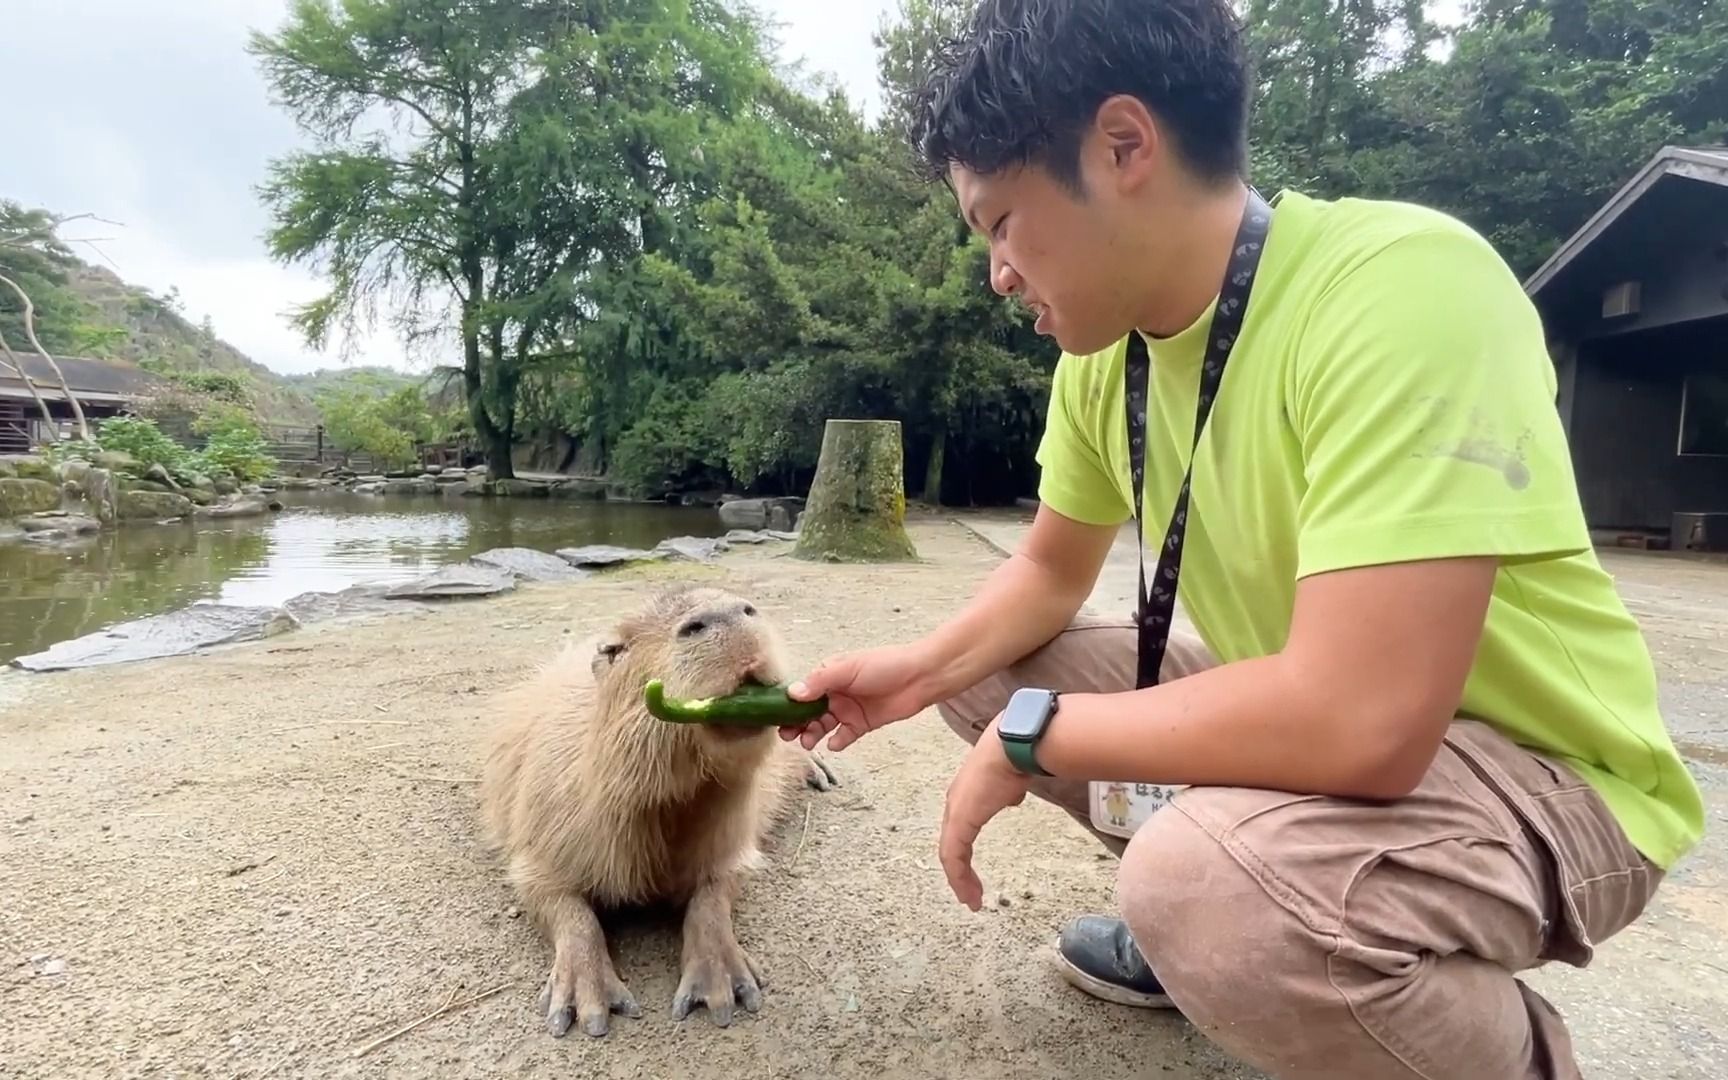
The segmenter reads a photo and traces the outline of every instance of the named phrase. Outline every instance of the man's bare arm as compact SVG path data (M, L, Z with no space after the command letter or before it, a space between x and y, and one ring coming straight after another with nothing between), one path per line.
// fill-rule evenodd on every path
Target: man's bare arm
M1084 524L1041 505L1029 534L1017 551L993 572L966 607L919 643L918 648L929 656L931 685L924 695L935 701L947 698L1010 664L1051 640L1069 625L1089 595L1118 533L1118 527Z
M1041 766L1059 776L1119 781L1238 786L1363 798L1395 799L1411 792L1425 774L1457 709L1483 630L1497 570L1495 559L1478 557L1363 568L1318 575L1299 583L1287 647L1274 655L1233 663L1162 685L1128 693L1066 695L1037 753Z

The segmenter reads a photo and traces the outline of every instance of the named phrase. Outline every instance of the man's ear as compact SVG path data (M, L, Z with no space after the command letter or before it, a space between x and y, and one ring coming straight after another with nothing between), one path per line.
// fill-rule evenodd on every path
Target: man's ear
M626 644L615 638L602 638L597 643L591 665L592 672L597 678L623 655L626 650Z

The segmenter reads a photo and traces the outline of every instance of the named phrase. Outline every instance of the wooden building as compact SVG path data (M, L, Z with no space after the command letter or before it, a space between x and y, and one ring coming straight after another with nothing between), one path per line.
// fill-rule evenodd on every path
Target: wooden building
M1728 548L1728 147L1668 148L1656 155L1527 281L1527 291L1543 315L1559 376L1559 406L1569 437L1588 523L1607 540L1633 535L1675 548Z
M56 360L91 424L127 411L132 403L166 385L138 365L119 360L56 356ZM33 396L21 377L5 363L0 361L0 453L19 453L55 440ZM36 353L13 351L46 403L60 438L76 432L72 409L60 387L60 381L44 357Z

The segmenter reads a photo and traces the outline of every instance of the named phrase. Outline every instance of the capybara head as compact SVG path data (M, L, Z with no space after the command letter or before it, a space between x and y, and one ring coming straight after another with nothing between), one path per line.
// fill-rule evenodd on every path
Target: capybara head
M728 695L748 683L775 685L789 677L785 648L777 628L747 599L715 587L687 586L660 593L639 610L621 619L601 641L591 663L601 698L617 707L633 701L637 707L629 712L646 716L641 704L643 686L651 679L659 678L670 698L702 698ZM716 725L699 728L705 735L730 741L760 733L760 729Z

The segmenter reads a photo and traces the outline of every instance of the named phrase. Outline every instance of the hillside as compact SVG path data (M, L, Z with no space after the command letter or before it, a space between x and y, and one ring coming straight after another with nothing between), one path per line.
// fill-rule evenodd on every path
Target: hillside
M91 351L130 360L158 372L223 372L241 377L249 384L257 415L264 424L311 425L318 423L318 411L308 396L283 377L251 359L214 334L208 324L204 328L193 324L176 312L172 295L166 299L127 283L108 269L74 259L63 266L67 276L62 286L87 305L86 319L97 327L101 344Z

